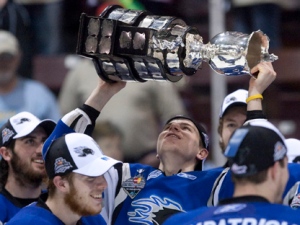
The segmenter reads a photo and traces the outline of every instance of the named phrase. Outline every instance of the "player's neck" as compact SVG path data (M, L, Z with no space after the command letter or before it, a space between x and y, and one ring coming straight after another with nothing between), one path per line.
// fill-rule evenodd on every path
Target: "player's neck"
M60 219L65 225L76 225L78 221L81 217L73 212L64 202L64 198L61 196L55 196L55 195L52 197L48 197L46 204L54 215Z
M6 183L5 188L12 196L19 198L37 198L40 196L41 192L41 185L37 186L36 185L24 184L26 183L21 184L14 179L10 178L9 177Z
M258 185L254 185L256 184L251 185L247 184L248 185L235 185L235 189L234 192L233 197L251 196L259 196L263 197L269 201L270 202L274 203L274 199L272 191L270 193L270 189L266 188L265 185L260 184Z
M182 158L174 157L173 158L169 157L166 159L161 161L159 168L160 170L164 171L164 172L166 176L170 176L176 174L180 172L186 172L193 171L194 169L194 164L190 162L183 161L183 159Z

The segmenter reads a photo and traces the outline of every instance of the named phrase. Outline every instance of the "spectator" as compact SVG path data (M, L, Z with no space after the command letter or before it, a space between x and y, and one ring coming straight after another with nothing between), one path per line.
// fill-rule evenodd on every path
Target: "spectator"
M12 0L16 3L24 7L27 11L29 15L31 23L30 25L31 37L31 42L34 44L32 49L34 55L40 54L44 55L57 54L62 52L62 47L60 42L62 37L61 33L62 31L62 18L63 0Z
M101 117L97 121L110 121L117 125L124 135L124 162L140 162L142 156L148 156L155 162L152 166L157 166L159 162L156 158L156 142L159 130L167 119L177 114L186 115L186 111L179 93L175 86L171 83L166 83L151 81L143 83L128 82L127 88L122 90L117 94L111 100L101 112ZM91 60L82 60L67 76L64 82L59 95L59 100L61 111L64 114L83 104L97 84L98 76Z
M96 124L96 125L92 136L97 143L98 143L102 150L104 154L113 158L120 161L123 161L123 156L122 145L123 135L122 133L117 126L109 121L102 121Z
M0 162L0 224L4 224L10 220L21 208L38 199L42 192L42 182L46 177L41 151L43 143L55 127L55 123L50 120L45 120L41 121L29 112L22 112L13 116L1 127L0 154L2 158Z
M276 0L232 0L232 4L233 8L232 12L233 18L233 30L249 34L255 30L261 30L265 32L268 37L272 40L270 43L270 49L281 48L281 36L280 32L281 18L281 8L280 1Z
M279 204L282 200L281 198L289 176L287 166L288 162L287 157L287 149L284 138L276 128L270 122L265 121L254 124L246 125L239 128L234 132L225 151L225 155L229 160L230 169L235 187L234 190L233 198L221 201L217 207L202 208L186 213L181 213L172 217L164 223L165 225L176 224L186 225L195 224L204 224L208 223L217 224L222 223L226 224L226 221L237 221L242 224L247 223L252 223L259 224L262 220L266 223L287 224L298 224L299 218L299 213L286 206Z
M102 209L102 197L103 191L108 187L104 175L117 161L102 154L101 150L92 138L84 134L74 133L70 133L53 141L53 142L45 154L45 167L49 180L48 189L49 195L46 201L40 200L24 208L13 218L6 225L20 225L43 224L47 225L78 224L86 225L95 224L106 224L100 213Z
M46 86L39 82L33 80L20 77L16 72L21 61L22 57L17 39L10 33L6 31L0 30L0 126L6 122L8 118L22 111L27 111L42 119L52 119L56 122L60 117L59 108L55 96Z
M33 71L33 50L32 52L33 42L31 41L30 22L30 18L26 9L20 5L15 3L11 0L2 0L0 3L0 29L8 31L12 33L18 40L20 44L20 50L22 51L23 59L20 63L18 70L19 75L24 77L31 78Z

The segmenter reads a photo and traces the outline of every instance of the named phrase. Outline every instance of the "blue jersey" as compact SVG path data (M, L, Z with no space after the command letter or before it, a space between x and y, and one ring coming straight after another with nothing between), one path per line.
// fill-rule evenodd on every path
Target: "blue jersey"
M10 199L6 197L5 194L1 193L0 194L0 224L3 224L7 222L18 212L19 212L22 207L21 205L20 205L16 202L14 202L18 204L14 204L13 201L9 200Z
M203 207L196 210L191 211L187 213L180 213L169 218L163 225L173 225L177 224L184 225L240 225L244 224L251 225L291 225L300 224L299 213L287 206L282 205L278 204L271 204L267 202L232 202L234 203L219 206L215 207Z
M165 176L163 172L150 166L139 164L131 164L123 163L122 174L119 178L122 182L115 198L115 207L112 224L118 224L122 225L129 224L133 225L142 224L161 224L170 216L176 213L189 211L206 205L214 182L221 172L223 168L214 169L206 171L199 171L183 172L169 176Z
M288 164L289 176L289 177L283 196L284 201L282 202L286 205L288 205L294 208L299 208L300 206L300 197L299 199L300 193L299 187L300 183L300 164L290 163ZM221 174L216 181L211 193L211 195L208 202L208 206L214 206L218 205L219 201L229 198L233 196L234 186L234 185L231 179L231 173L229 169L230 168L225 168Z
M0 192L0 225L3 224L5 224L7 222L24 207L31 203L38 200L37 199L37 198L30 199L26 199L16 198L9 193L4 187ZM47 193L45 192L41 194L41 198L43 198L43 199L47 197Z
M21 209L6 225L60 225L64 225L64 223L49 210L45 208L39 206L35 203L32 203L32 204ZM79 225L106 225L106 223L102 217L103 216L97 215L95 216L91 216L83 217L76 223Z

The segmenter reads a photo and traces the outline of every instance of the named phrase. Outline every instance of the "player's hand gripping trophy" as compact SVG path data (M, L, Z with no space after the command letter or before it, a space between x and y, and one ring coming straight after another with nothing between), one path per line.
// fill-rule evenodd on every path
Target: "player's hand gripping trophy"
M205 44L197 29L193 27L187 26L183 20L173 17L152 15L145 11L125 9L116 5L107 7L98 17L87 16L86 14L82 14L80 20L80 26L77 47L77 54L92 58L98 74L101 78L107 81L127 81L144 82L148 80L165 80L173 82L177 82L185 75L192 75L200 68L203 61L208 63L213 70L220 74L228 76L236 76L248 74L254 76L250 72L251 68L262 61L274 61L279 57L268 53L269 43L269 38L261 31L252 32L250 35L238 32L224 32L217 35L211 39L209 43Z

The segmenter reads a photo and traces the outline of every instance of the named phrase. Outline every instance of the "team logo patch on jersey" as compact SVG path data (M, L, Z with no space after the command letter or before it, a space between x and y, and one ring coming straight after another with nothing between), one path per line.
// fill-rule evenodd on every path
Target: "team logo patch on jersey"
M3 144L7 142L8 140L9 142L9 140L15 133L11 130L7 128L5 128L4 130L3 128L2 134L2 138Z
M291 208L298 209L300 206L300 193L299 193L295 196L294 196L292 201L290 205Z
M142 176L142 172L145 170L138 170L138 175L128 179L122 183L122 187L124 190L129 196L129 197L133 199L144 187L146 182L144 177Z
M54 168L55 174L63 173L67 170L71 168L72 168L72 167L71 163L67 161L64 158L60 157L56 159L54 164Z

